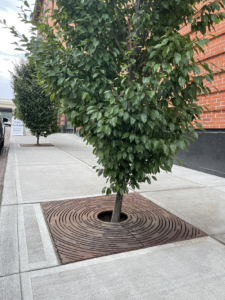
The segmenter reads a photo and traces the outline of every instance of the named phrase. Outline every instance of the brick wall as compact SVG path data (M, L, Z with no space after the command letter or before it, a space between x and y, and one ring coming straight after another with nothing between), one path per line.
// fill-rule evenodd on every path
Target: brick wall
M214 81L211 83L207 82L207 86L211 89L211 94L206 96L202 95L199 95L199 105L208 107L209 111L205 110L201 115L201 121L203 128L208 129L225 129L225 74L220 72L218 69L221 68L225 68L225 20L219 23L214 25L217 32L207 32L205 37L209 38L209 45L204 47L205 55L201 53L195 55L195 60L199 59L200 61L205 62L209 64L211 62L218 67L213 67L214 75ZM181 29L181 34L186 35L195 36L195 33L190 33L190 24ZM209 34L213 34L217 36L216 38L209 35ZM221 92L219 92L212 86L214 85ZM204 37L200 34L198 34L199 39L200 38Z

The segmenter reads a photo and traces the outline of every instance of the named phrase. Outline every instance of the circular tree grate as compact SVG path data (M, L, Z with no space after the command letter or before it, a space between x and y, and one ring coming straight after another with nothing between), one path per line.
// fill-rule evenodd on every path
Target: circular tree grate
M78 199L74 200L50 202L42 203L42 208L60 259L61 263L64 264L96 257L154 246L174 242L205 236L207 235L195 227L191 225L147 199L136 193L132 193L124 196L122 209L122 213L126 215L127 219L120 223L102 222L99 218L104 211L108 212L113 210L114 205L115 195Z

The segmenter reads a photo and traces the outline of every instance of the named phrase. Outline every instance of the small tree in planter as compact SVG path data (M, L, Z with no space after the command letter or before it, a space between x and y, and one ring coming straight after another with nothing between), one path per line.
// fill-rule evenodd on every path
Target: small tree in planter
M205 81L213 81L213 73L208 64L199 62L200 68L193 58L194 52L204 52L203 46L209 42L206 38L199 39L197 35L191 40L189 36L182 36L179 31L183 24L189 23L192 30L205 35L207 26L209 32L213 27L213 22L224 19L225 13L219 12L225 0L211 2L196 0L158 0L154 1L144 0L92 0L57 0L57 9L53 12L54 27L49 26L46 19L40 22L30 21L23 9L21 16L24 22L31 22L39 32L39 36L33 38L35 45L11 27L11 32L22 39L24 47L29 51L30 62L35 62L40 82L47 82L46 91L63 104L63 110L77 126L83 126L82 132L87 142L93 145L94 151L102 168L97 168L98 175L104 175L111 185L102 191L108 195L113 192L117 194L111 222L119 222L123 196L128 191L128 187L139 188L139 182L151 182L151 178L156 179L154 175L163 170L170 171L179 148L185 149L189 142L188 133L196 138L195 126L202 127L197 121L203 108L197 105L197 95L201 93L210 93ZM197 12L197 5L201 2L206 4Z
M50 97L45 94L43 87L39 85L37 80L36 75L34 64L29 64L28 60L21 59L18 63L14 64L14 72L11 73L11 82L15 97L13 101L16 107L14 114L15 117L23 121L26 127L30 129L31 133L37 137L37 145L39 145L39 137L42 136L46 137L51 134L58 132L59 129L57 123L57 113L58 111L56 103L52 101L50 101Z

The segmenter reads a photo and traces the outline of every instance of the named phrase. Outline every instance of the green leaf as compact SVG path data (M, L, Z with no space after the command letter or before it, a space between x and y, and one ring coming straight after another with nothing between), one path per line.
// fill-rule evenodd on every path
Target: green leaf
M180 86L183 87L186 82L185 78L181 76L180 76L178 80Z
M201 130L203 130L202 124L200 123L196 123L197 127Z
M97 120L100 120L102 116L102 113L100 112L99 111L96 115Z
M127 94L127 96L128 98L132 98L134 95L134 91L130 89L129 90Z
M200 69L197 65L193 65L192 68L194 72L195 73L199 75L201 70Z
M151 97L154 97L155 93L155 91L147 91L146 93L149 97L153 98Z
M170 123L169 126L170 130L173 131L175 130L175 125L172 123Z
M64 79L65 78L61 78L58 80L58 84L61 85L63 83Z
M181 162L179 159L176 159L176 161L180 164L178 165L183 166L182 160Z
M51 93L50 100L53 101L54 100L55 94L54 92L52 95Z
M169 149L167 145L165 144L163 144L163 150L166 155L170 154L169 153Z
M132 142L136 137L135 133L131 133L129 137L129 140Z
M125 114L123 116L124 121L126 121L129 117L129 115L126 111Z
M130 133L127 132L123 134L122 139L127 138L128 137Z
M179 53L175 53L174 58L175 63L178 64L180 62L181 58L181 54Z
M142 136L141 139L141 141L145 144L147 140L147 136Z
M204 38L204 39L198 41L197 44L201 47L205 46L204 45L209 43L209 39Z
M115 127L117 122L117 117L113 117L112 119L112 123L113 127Z
M163 57L166 57L168 54L170 50L170 47L168 46L166 46L162 53Z
M214 79L210 77L212 76L206 75L205 77L208 82L212 82L213 80Z
M156 53L156 51L152 51L149 58L151 59Z
M93 43L94 47L97 47L99 45L99 41L95 39Z
M145 113L141 113L143 114L140 114L141 121L144 123L146 123L147 119L147 114Z
M172 70L172 66L169 64L167 64L166 69L166 70L169 74Z
M222 19L218 18L215 20L215 24L219 24L221 20Z
M45 28L45 25L43 24L41 24L39 28L40 32L43 32Z
M132 163L134 159L134 157L131 153L130 155L129 153L128 158Z
M144 84L148 84L150 82L151 78L151 76L147 77L146 77L142 79L142 81Z
M158 70L161 65L162 64L158 64L154 65L154 71Z

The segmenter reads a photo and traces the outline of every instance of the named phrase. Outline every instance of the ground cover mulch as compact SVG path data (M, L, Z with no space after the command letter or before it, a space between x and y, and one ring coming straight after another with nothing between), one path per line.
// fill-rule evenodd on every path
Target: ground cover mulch
M0 157L0 204L1 202L1 196L3 187L4 177L7 161L8 154L10 141L11 128L10 127L6 127L5 130L5 137L4 146L1 152Z

